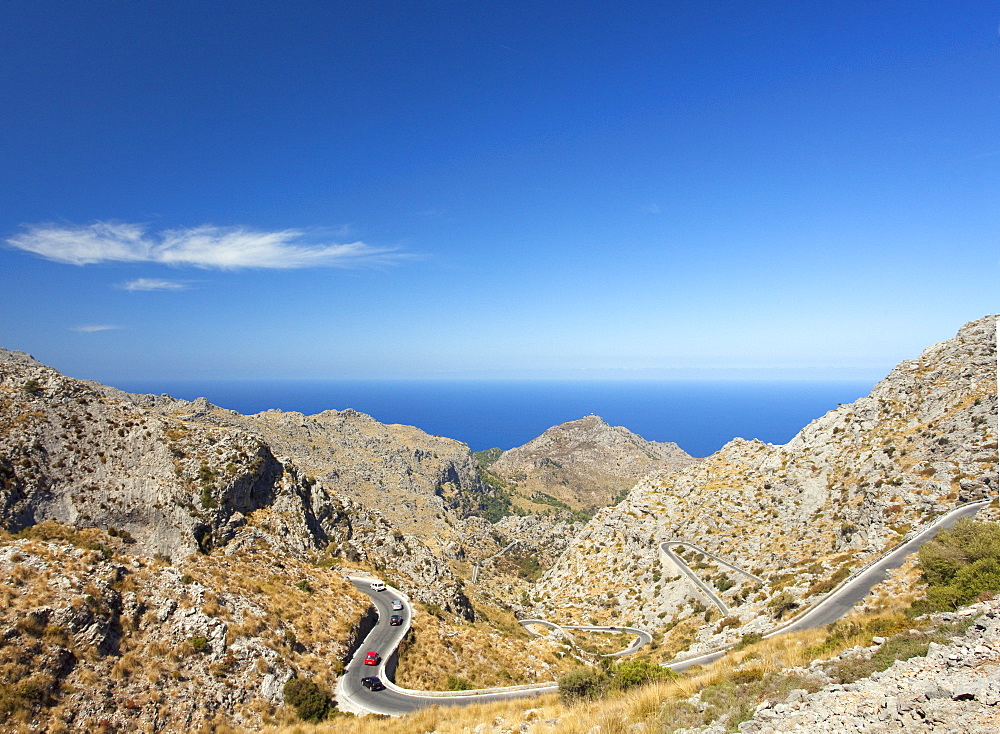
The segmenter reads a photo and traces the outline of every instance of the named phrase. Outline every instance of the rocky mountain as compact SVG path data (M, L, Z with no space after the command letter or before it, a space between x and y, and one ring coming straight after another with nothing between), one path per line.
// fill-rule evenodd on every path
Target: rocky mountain
M654 634L653 658L707 647L770 628L782 616L824 593L855 568L957 504L997 493L996 317L986 317L896 368L869 396L818 418L782 447L737 438L711 457L695 461L671 444L652 443L592 416L555 427L531 443L500 456L483 472L465 445L403 426L385 426L355 411L328 411L314 416L270 411L246 417L199 400L133 395L65 376L19 352L0 352L0 723L40 721L51 731L79 730L257 728L282 721L282 685L292 677L308 677L328 687L369 623L366 601L343 579L347 569L380 574L422 602L420 623L400 659L400 675L417 685L441 685L466 676L489 683L538 681L568 666L565 648L525 638L510 609L561 622L642 626ZM675 550L727 606L723 612L660 554L660 542L687 542ZM526 500L549 514L519 516L515 504ZM601 508L585 526L568 510ZM608 504L648 470L620 503ZM763 709L757 719L764 730L771 720Z
M282 685L293 677L306 678L332 691L336 675L372 623L368 601L344 579L346 573L374 573L401 586L418 605L419 631L400 658L400 677L445 685L452 674L483 684L550 680L562 664L548 641L527 640L507 611L489 607L478 616L452 568L464 546L494 554L506 538L473 514L479 482L467 446L402 426L384 426L352 410L309 416L273 412L243 417L200 400L189 403L164 396L136 396L65 376L20 352L0 351L0 657L0 727L39 726L52 731L118 731L137 727L152 731L247 730L289 720ZM441 542L434 529L452 525L464 544ZM464 534L463 522L483 535L473 543ZM419 514L437 513L438 525L419 523ZM410 511L409 517L393 513L397 502ZM463 650L463 660L454 661L451 650Z
M129 394L94 382L89 385L108 397L132 403L162 415L195 424L236 429L260 438L276 455L291 457L302 472L334 493L350 496L363 506L378 510L396 529L428 539L433 545L444 547L462 537L454 526L458 520L479 514L496 490L482 483L467 445L455 440L428 434L412 426L383 424L355 410L328 410L315 415L272 410L246 416L214 405L202 397L191 402L162 396Z
M489 471L509 484L515 493L527 500L529 506L562 505L574 510L593 511L613 503L639 480L654 471L674 471L697 461L674 443L648 441L625 428L611 426L598 416L590 415L548 429L540 436L524 445L504 452L488 466Z
M0 352L0 527L14 533L46 520L117 531L135 540L135 551L164 558L182 558L194 552L206 553L241 539L253 538L303 559L327 553L352 563L364 562L391 575L413 591L415 596L470 618L473 610L449 567L424 541L395 527L382 513L358 501L359 494L346 485L318 480L290 457L276 457L262 430L248 430L238 418L215 421L193 412L169 398L124 399L118 391L69 378L19 352ZM358 451L353 461L377 466L381 456ZM368 417L345 416L342 420L367 426L374 422ZM322 416L316 423L341 417Z
M956 504L997 494L997 404L996 317L990 316L965 325L954 338L927 348L918 358L903 362L866 397L813 421L785 446L735 439L717 453L678 472L656 473L641 481L622 503L599 512L531 591L535 615L564 622L630 624L665 633L660 651L666 656L692 645L703 648L773 624L771 620L828 590L850 571ZM686 540L763 579L763 583L728 568L688 547L686 556L701 578L713 586L728 608L724 616L687 579L664 568L658 545L669 540Z

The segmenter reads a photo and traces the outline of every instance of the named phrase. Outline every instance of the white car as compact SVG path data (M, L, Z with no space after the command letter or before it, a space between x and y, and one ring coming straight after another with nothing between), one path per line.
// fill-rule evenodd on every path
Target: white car
M369 584L372 590L377 592L386 591L386 584L381 581L374 581Z
M391 605L392 611L400 611L404 609L402 602L397 599L392 601Z

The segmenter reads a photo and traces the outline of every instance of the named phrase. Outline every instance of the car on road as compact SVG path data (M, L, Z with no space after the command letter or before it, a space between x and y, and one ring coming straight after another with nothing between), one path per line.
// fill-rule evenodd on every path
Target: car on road
M364 661L364 665L378 665L381 661L381 659L377 652L371 651L366 654Z
M399 611L403 610L403 605L401 601L397 599L391 601L391 607L393 611Z
M398 626L402 625L403 619L401 615L395 614L390 616L389 622L390 626Z
M369 584L371 589L377 592L386 591L386 584L381 581L374 581Z
M379 678L374 676L362 678L361 682L364 687L374 691L380 691L385 689L385 685L381 682Z

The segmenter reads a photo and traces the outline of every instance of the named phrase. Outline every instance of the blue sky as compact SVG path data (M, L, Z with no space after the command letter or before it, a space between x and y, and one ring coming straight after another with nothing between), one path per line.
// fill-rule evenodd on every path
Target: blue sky
M0 6L0 345L29 352L70 375L100 380L319 377L672 377L875 378L967 321L997 310L1000 115L997 5L985 2L400 2L73 2L12 0Z

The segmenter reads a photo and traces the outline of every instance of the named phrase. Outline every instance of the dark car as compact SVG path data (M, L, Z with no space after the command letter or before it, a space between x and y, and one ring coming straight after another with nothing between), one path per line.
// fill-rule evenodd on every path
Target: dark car
M401 615L395 614L390 616L389 622L390 626L398 626L402 625L403 619Z
M378 677L371 676L362 678L361 682L364 687L374 691L380 691L385 689L385 687Z
M378 665L381 660L380 656L375 652L368 652L365 657L364 662L365 665Z

